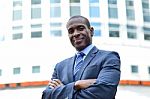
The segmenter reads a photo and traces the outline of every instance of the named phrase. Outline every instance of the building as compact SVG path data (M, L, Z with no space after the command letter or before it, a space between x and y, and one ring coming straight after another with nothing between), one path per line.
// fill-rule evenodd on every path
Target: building
M0 13L2 13L0 19L0 85L0 93L4 93L13 89L18 89L14 91L22 90L28 88L33 88L30 90L34 90L37 88L44 88L47 84L53 70L54 65L59 61L74 54L74 49L71 45L68 40L67 33L65 25L70 16L75 15L82 15L88 18L95 30L95 33L93 39L94 44L101 49L112 50L119 52L122 62L121 68L122 72L120 84L120 89L128 85L141 86L145 87L150 86L150 23L150 0L64 0L66 1L60 0L10 0L6 1L1 1L0 6Z

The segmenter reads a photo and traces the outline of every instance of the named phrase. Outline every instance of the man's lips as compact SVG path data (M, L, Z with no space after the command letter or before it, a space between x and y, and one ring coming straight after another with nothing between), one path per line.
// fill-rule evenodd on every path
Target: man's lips
M74 42L77 44L82 42L84 40L82 39L74 39Z

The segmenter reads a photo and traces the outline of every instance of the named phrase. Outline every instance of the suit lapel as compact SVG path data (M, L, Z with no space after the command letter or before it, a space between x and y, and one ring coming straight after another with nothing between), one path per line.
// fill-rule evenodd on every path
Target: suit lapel
M67 71L68 75L67 73L68 77L69 82L73 82L74 79L73 78L74 73L73 75L73 70L75 59L75 55L74 57L70 57L72 58L68 60L68 68L67 70L68 72Z
M96 47L93 47L86 57L81 68L80 69L77 75L79 80L80 78L81 80L81 78L83 74L85 69L92 60L96 54L98 50Z

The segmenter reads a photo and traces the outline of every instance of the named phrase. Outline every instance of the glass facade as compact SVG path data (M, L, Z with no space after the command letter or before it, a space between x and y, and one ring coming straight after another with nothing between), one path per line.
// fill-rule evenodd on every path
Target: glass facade
M31 4L41 4L41 0L31 0Z
M31 8L31 19L36 19L41 18L41 8Z
M94 35L92 36L101 36L101 23L97 22L93 22L92 21L91 26L94 27Z
M108 4L117 4L117 0L108 0Z
M99 3L99 0L89 0L89 3Z
M126 12L127 20L135 20L135 13L134 8L134 4L133 0L126 0Z
M143 27L144 33L144 40L150 40L150 28L146 27Z
M137 39L136 27L132 25L127 25L127 37L130 39Z
M100 11L99 7L90 6L89 10L90 8L90 15L91 19L93 17L100 17Z
M111 24L110 22L109 27L109 37L120 37L119 28L119 24Z
M32 73L40 73L40 66L32 66Z
M61 8L60 7L52 6L50 8L50 17L55 18L57 17L58 18L62 17L61 16ZM57 12L57 13L56 14L56 12Z
M50 13L50 18L60 18L63 16L60 14L64 13L62 12L63 8L61 6L61 0L49 0L50 5L49 9ZM100 4L100 0L90 0L88 1L89 3L89 17L92 18L97 18L101 19L100 13L101 14L100 10L101 8ZM118 5L119 5L117 0L107 0L108 6L108 18L109 20L113 19L117 19L118 20L119 13L118 12ZM135 21L135 1L133 0L125 0L126 7L125 9L127 21ZM31 19L41 19L42 17L41 7L40 5L36 6L37 4L41 4L42 3L41 0L31 0ZM77 15L81 15L81 4L80 0L69 0L70 16ZM15 0L17 1L13 1L13 8L14 6L13 15L13 20L22 20L22 7L21 9L22 4L22 0ZM142 0L143 22L149 22L150 20L149 16L150 18L149 2L148 0ZM50 35L53 36L60 36L64 35L62 33L61 26L63 25L59 26L52 26L52 24L51 23L50 30ZM127 25L127 38L130 39L136 39L137 41L137 33L136 28L131 28L134 26L130 26L130 23L128 27ZM109 26L109 37L120 37L119 29L112 27ZM19 32L14 32L12 35L12 39L22 39L23 37L22 31L17 31ZM101 28L100 30L101 25L100 24L98 25L94 25L95 30L93 31L95 32L94 36L101 36ZM144 40L149 40L149 33L146 31L148 30L143 29L144 35ZM33 33L31 33L31 38L38 37L42 37L42 33L37 33L39 34ZM41 28L42 26L42 24L36 25L37 24L33 25L32 23L31 27L32 29L35 28ZM58 30L54 28L58 27ZM20 7L18 8L16 10L16 7ZM101 23L100 20L99 23ZM60 22L55 22L58 23ZM92 24L94 23L93 21ZM34 36L37 35L39 36ZM139 26L138 28L140 28ZM34 32L33 30L32 32Z
M138 70L138 66L136 65L131 65L131 73L138 73L139 71Z
M0 69L0 76L2 76L2 69Z
M14 10L13 13L13 19L14 21L18 20L22 20L22 10Z
M70 3L80 3L80 0L70 0Z
M41 38L42 36L42 31L33 31L35 32L31 32L31 38Z
M113 18L116 19L118 18L118 12L117 8L115 8L109 7L108 10L109 14L109 18Z
M20 74L21 71L19 70L21 70L20 67L15 67L17 68L13 68L13 73L14 75L19 74Z
M23 34L21 33L15 33L17 34L12 34L12 38L13 40L22 39L23 38Z
M80 6L70 6L70 16L79 15L80 15Z
M13 1L13 7L22 6L22 1Z
M150 74L150 65L148 68L148 74Z
M50 3L60 3L61 0L50 0Z
M150 11L149 0L142 0L142 4L143 12L143 21L146 22L150 22Z

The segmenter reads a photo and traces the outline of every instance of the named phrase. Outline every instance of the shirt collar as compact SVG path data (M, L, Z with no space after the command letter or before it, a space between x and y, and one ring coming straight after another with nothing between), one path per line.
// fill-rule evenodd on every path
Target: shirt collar
M79 52L83 52L85 54L84 57L85 58L90 51L94 46L95 45L91 44L90 45L86 47L86 48ZM77 53L79 53L78 51Z

